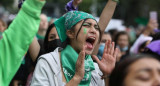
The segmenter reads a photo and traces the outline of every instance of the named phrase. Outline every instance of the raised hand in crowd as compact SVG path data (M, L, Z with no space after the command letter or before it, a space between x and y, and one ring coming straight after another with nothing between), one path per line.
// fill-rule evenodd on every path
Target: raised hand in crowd
M80 83L84 76L85 72L85 68L83 67L85 67L84 63L85 55L85 46L83 46L83 48L81 52L79 54L78 59L76 63L76 71L74 77L69 81L70 82L66 84L66 86L70 86L73 85L71 86L76 86Z
M157 29L158 29L158 24L157 20L154 20L150 19L143 33L144 35L148 36L155 33L154 30Z
M78 7L78 5L84 0L73 0L73 3L74 7Z
M118 54L118 49L116 48L115 50L115 45L113 41L111 44L111 41L107 41L105 44L105 46L102 58L100 61L97 56L93 55L93 59L95 59L98 64L100 69L103 73L105 75L109 75L111 73L115 66L116 60L116 58Z

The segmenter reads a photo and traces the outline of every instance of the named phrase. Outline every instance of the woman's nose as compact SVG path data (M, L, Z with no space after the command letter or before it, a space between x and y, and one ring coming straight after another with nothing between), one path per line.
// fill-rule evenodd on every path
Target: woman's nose
M93 26L91 30L90 28L90 32L94 34L96 34L96 30Z

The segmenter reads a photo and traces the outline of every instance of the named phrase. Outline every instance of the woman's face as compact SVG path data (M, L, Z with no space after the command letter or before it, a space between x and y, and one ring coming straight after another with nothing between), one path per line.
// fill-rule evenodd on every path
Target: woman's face
M143 58L135 62L129 67L127 76L126 77L124 80L124 86L160 86L160 63L159 61L152 58Z
M57 31L55 27L53 27L49 33L48 40L49 41L56 40L54 39L59 39L59 37Z
M71 46L78 52L80 52L82 49L84 44L85 47L85 50L86 54L90 54L92 53L95 46L99 40L99 32L98 28L99 29L98 25L96 21L92 19L87 19L84 23L83 22L84 20L81 21L75 25L74 30L74 34L73 38L70 38L71 42ZM83 26L82 27L79 33L78 32L81 26L81 25ZM82 24L82 22L84 24L82 25ZM76 37L77 35L77 39Z
M128 36L126 35L120 35L118 38L117 43L121 49L122 48L123 48L129 45L129 43Z

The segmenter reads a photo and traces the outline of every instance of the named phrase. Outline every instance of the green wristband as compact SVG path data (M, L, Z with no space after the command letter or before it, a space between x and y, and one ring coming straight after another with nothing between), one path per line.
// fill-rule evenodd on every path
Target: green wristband
M111 0L118 3L120 1L118 0Z

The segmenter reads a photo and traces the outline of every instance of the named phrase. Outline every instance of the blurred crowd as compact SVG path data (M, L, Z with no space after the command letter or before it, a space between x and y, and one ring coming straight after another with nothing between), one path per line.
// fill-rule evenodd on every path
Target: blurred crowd
M97 64L98 70L103 72L97 72L97 75L91 74L91 80L82 82L80 86L160 86L160 31L158 28L158 20L154 19L149 19L147 25L142 27L138 26L136 28L126 27L125 30L120 30L117 28L113 28L107 31L105 30L114 12L118 0L109 0L106 5L100 17L100 20L95 22L99 25L93 25L94 22L89 19L94 20L91 16L82 19L82 25L79 24L78 16L87 16L90 14L77 13L75 19L71 17L75 15L69 12L75 11L79 13L78 8L79 4L81 4L82 0L72 0L65 4L66 15L63 15L59 20L50 19L46 14L39 12L43 6L42 4L38 4L36 8L35 4L29 4L32 3L40 3L35 0L32 2L29 0L22 0L18 6L20 11L13 20L6 23L5 18L0 19L0 49L0 68L1 66L0 73L0 80L1 86L40 86L75 86L76 81L71 82L73 79L68 78L65 74L65 70L63 69L65 64L74 66L75 75L78 74L85 77L85 78L90 76L85 76L86 70L85 71L84 76L82 71L77 71L85 68L78 66L78 61L84 61L86 59L80 59L84 54L85 49L88 50L85 56L90 55L92 58L96 70L95 62ZM77 53L78 59L72 65L71 60L61 59L63 55L70 56L62 53L70 53L72 57L72 50L68 46L66 50L66 46L66 45L70 45ZM45 60L49 59L45 57L52 57L53 54L54 59L59 59L61 60L55 60L55 64L58 61L59 66L56 64L51 66L49 61L42 63ZM49 77L59 77L59 72L56 74L54 70L58 71L60 68L61 73L62 80L58 78L54 79ZM87 35L91 38L84 38L84 34L97 34L98 30L100 35L94 35L98 37ZM83 42L79 41L84 39L87 41L86 47L81 48L78 46L81 46ZM63 30L60 29L64 26L68 38L65 38L62 34ZM33 31L33 36L28 36L28 34L32 31L31 28L37 28L37 31ZM12 65L12 59L19 61L17 64L19 66ZM64 23L61 20L63 17L71 19ZM20 45L22 45L20 50L24 49L23 53L17 50L20 48L16 48ZM92 26L96 29L89 32L87 28L93 27ZM17 30L20 29L23 29L25 26L26 30L21 32ZM20 14L24 11L24 20ZM54 54L58 51L65 51L59 54ZM13 75L9 73L5 75L5 72L14 72ZM31 16L28 20L25 17L27 15ZM30 22L38 19L39 18L41 19L36 22ZM27 36L29 37L21 41L21 39ZM80 64L83 66L87 64L86 62ZM73 25L72 27L65 25L67 24ZM15 40L21 44L11 44L16 43ZM8 68L14 69L15 66L15 71L13 71ZM5 78L6 75L12 78ZM60 81L63 81L63 84L60 84ZM35 8L30 11L31 7ZM13 54L19 54L14 56L9 51ZM75 26L75 30L71 28ZM97 44L93 43L97 40ZM92 83L86 85L87 82ZM17 27L18 29L13 29L13 28ZM72 37L74 33L74 35L76 38ZM95 46L94 50L91 49ZM71 64L67 63L68 60ZM28 28L29 32L26 32ZM46 53L52 53L50 55ZM22 61L17 60L18 58ZM50 73L51 71L55 74ZM8 64L11 64L9 67ZM37 26L33 25L37 24ZM39 0L44 1L46 0ZM22 35L15 35L20 34ZM61 57L57 56L60 55ZM80 84L80 82L77 83Z

